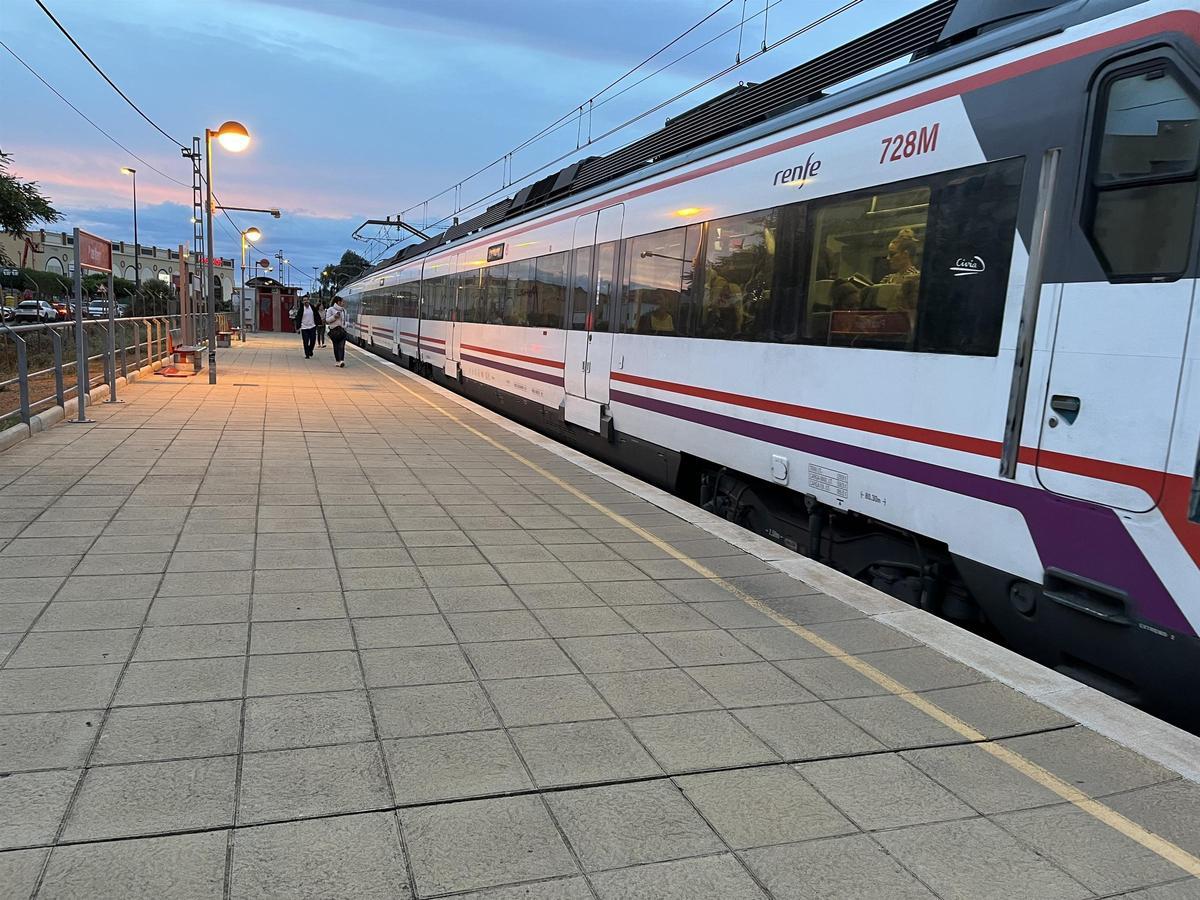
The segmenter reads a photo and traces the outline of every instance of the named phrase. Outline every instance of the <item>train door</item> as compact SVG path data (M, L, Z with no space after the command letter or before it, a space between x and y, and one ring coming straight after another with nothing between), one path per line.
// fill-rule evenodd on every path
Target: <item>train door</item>
M449 262L443 292L442 301L446 326L444 372L447 376L457 379L460 374L459 358L462 327L462 305L460 301L458 270L458 256Z
M609 384L613 338L612 334L618 255L623 218L623 205L619 204L578 218L574 230L571 276L569 280L570 308L564 363L564 417L568 421L594 431L600 431L603 407L609 400Z
M1197 167L1200 160L1200 97L1183 65L1159 51L1112 68L1097 79L1092 104L1092 136L1085 166L1081 223L1106 274L1107 281L1065 284L1061 292L1041 424L1037 468L1040 481L1047 490L1135 512L1153 509L1162 494L1192 305L1197 203Z
M599 211L594 252L593 298L589 318L590 325L585 373L585 396L588 400L608 405L616 310L619 249L623 223L623 204L618 204Z
M570 274L568 280L568 317L564 361L564 418L569 422L598 431L601 412L598 403L586 401L585 376L590 333L588 319L593 292L592 286L593 256L598 214L592 213L577 218L574 227Z

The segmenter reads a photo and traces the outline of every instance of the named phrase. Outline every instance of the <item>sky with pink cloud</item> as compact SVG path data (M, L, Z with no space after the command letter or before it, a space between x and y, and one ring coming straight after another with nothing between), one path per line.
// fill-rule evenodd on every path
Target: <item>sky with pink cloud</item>
M355 243L350 234L359 223L417 206L405 218L420 228L452 213L456 195L464 205L500 190L506 180L498 164L453 190L453 186L573 109L704 16L721 10L643 69L598 99L590 114L515 154L508 169L515 178L575 149L582 135L600 134L733 63L756 52L765 38L772 43L844 4L845 0L509 0L238 0L122 0L118 3L43 0L116 83L168 133L182 140L233 117L248 126L254 141L243 155L216 152L214 185L225 205L281 208L282 219L233 212L237 227L259 226L264 254L282 250L302 272L336 259L348 247L372 259L387 249L382 242ZM0 83L5 85L6 109L0 121L0 149L13 156L12 170L25 180L36 180L72 225L90 228L116 240L132 240L131 187L120 166L138 168L138 212L141 243L171 246L190 241L191 189L160 176L93 129L9 54L0 49ZM139 117L88 65L32 0L4 0L0 39L84 113L153 167L190 186L190 164L173 144ZM920 0L863 0L858 5L578 155L603 153L661 125L664 119L744 81L759 81L921 5ZM227 221L215 230L217 255L238 255L237 229ZM689 52L685 59L633 87L635 81ZM447 188L452 190L425 207L418 204Z

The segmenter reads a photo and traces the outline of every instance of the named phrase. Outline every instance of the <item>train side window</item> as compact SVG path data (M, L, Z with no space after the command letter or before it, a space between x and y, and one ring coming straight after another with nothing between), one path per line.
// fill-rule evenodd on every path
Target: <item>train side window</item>
M1188 263L1197 199L1197 171L1200 160L1200 104L1171 64L1162 59L1134 69L1116 73L1101 84L1084 227L1110 280L1137 281L1169 279L1183 275Z
M445 301L446 287L446 276L440 276L423 281L423 295L425 300L422 312L424 317L440 321L446 319Z
M537 258L536 265L537 297L535 310L531 311L529 324L546 328L562 328L566 295L566 269L569 253L561 252Z
M486 297L483 290L483 271L477 269L473 271L468 271L460 274L460 293L459 298L462 310L462 322L481 322L485 320L484 315L486 311Z
M508 284L508 263L487 268L484 273L486 304L483 321L489 324L503 325L510 309L511 299Z
M803 338L805 342L843 346L910 349L914 344L923 252L931 192L927 186L895 190L878 190L847 200L835 200L817 207L814 217L814 237L805 312Z
M711 222L707 226L704 272L703 299L698 326L693 333L698 337L733 340L761 340L764 332L769 332L771 296L774 278L777 210L773 209Z
M679 335L677 318L680 314L682 277L685 261L685 228L677 229L631 238L625 242L624 253L623 291L624 303L622 331L629 333L663 335Z
M704 295L704 255L709 223L704 222L689 225L685 231L680 303L676 323L677 334L685 336L696 336L698 332L697 324L701 318Z
M597 245L595 253L596 262L595 273L595 300L591 330L599 332L607 332L612 330L612 319L616 311L617 263L617 253L619 245L616 240Z
M577 248L572 253L571 305L571 317L570 326L571 330L587 330L591 301L593 247L589 245Z
M534 288L534 260L530 259L508 263L508 287L509 307L503 318L503 324L508 325L524 326L529 324L530 296Z

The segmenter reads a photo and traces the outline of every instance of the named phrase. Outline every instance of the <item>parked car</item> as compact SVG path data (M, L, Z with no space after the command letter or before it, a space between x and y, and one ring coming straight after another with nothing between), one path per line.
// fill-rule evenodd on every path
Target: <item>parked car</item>
M40 300L23 300L15 306L14 322L24 324L52 322L58 320L58 312L49 302Z
M72 318L73 314L71 305L63 301L50 301L51 306L56 310L58 321L65 321Z
M87 316L94 318L108 318L109 314L109 302L105 300L91 300L85 309ZM113 310L114 317L121 318L128 315L128 307L117 302Z

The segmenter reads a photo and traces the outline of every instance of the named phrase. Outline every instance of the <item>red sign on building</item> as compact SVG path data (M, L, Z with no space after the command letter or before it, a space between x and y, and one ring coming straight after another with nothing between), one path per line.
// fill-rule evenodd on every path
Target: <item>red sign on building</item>
M80 267L107 272L112 272L112 247L109 241L82 231L77 231L77 250Z

